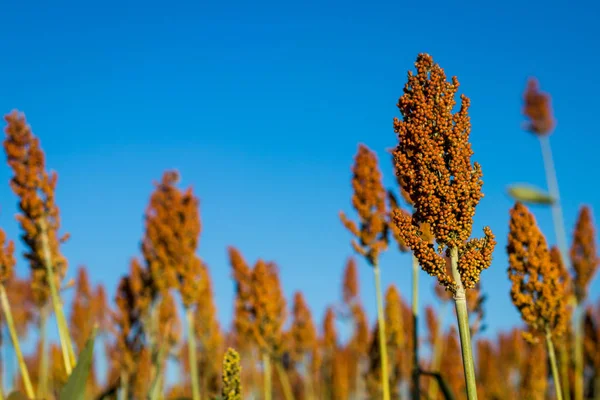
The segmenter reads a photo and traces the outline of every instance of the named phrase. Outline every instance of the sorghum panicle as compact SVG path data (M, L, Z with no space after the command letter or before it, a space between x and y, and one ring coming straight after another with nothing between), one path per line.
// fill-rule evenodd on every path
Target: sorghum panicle
M270 354L277 354L280 352L282 343L282 329L286 319L286 303L282 291L279 279L277 268L274 264L266 262L262 260L258 260L253 270L251 294L252 298L253 328L254 336L261 349Z
M580 211L573 236L573 242L570 250L570 254L574 275L574 285L575 293L579 303L586 298L589 285L600 264L600 258L597 253L595 231L593 222L591 209L585 205Z
M530 78L527 83L527 86L524 95L524 101L523 114L529 119L527 127L527 130L537 135L542 136L549 135L553 130L555 126L555 121L553 115L551 104L551 99L549 95L540 91L538 81L534 78Z
M159 292L163 292L171 288L180 288L184 305L189 308L193 303L196 290L197 276L200 265L200 261L196 255L201 227L198 207L199 201L193 194L191 188L181 192L176 186L180 178L177 171L168 171L163 174L161 182L155 184L157 189L152 193L146 213L146 229L145 236L142 242L142 253L152 277L153 283Z
M6 235L4 231L0 228L0 284L4 284L7 282L12 280L14 276L14 270L16 263L14 255L14 250L15 250L13 241L6 241Z
M7 124L5 131L6 135L4 146L8 162L14 173L10 183L12 190L20 199L19 205L21 212L17 218L24 232L22 238L28 249L24 256L29 260L32 272L32 284L35 302L39 306L46 304L50 295L50 291L47 280L42 235L46 235L50 249L51 261L55 274L57 288L67 271L67 259L60 253L59 244L67 240L68 235L59 238L60 219L59 210L55 202L55 192L57 181L57 173L47 174L45 163L45 157L40 145L39 139L35 137L27 123L23 114L15 111L5 117Z
M291 354L292 358L295 362L302 363L304 360L314 347L317 340L317 332L313 321L311 312L301 292L296 292L294 296L292 312L293 317L291 329L291 339L292 337Z
M340 217L344 225L357 239L352 241L353 248L362 255L372 264L376 262L380 253L387 248L388 242L386 215L386 192L383 186L381 173L379 169L376 155L364 145L360 144L352 170L353 174L352 185L354 190L352 199L352 203L359 216L359 225L348 219L342 211Z
M445 259L442 254L453 246L459 249L458 269L465 289L473 288L478 281L481 271L489 267L495 242L490 228L484 228L485 237L481 239L470 239L475 208L483 196L481 189L483 184L481 168L478 163L471 164L472 149L469 142L470 124L468 113L469 99L462 94L460 110L454 113L455 95L459 86L457 78L453 77L451 82L447 82L443 69L427 54L419 54L416 63L417 74L408 73L408 81L397 105L404 119L394 118L394 128L399 140L394 156L397 177L415 205L412 216L399 212L394 213L394 221L403 240L411 249L425 271L438 277L439 282L454 292L456 283L447 272ZM422 225L430 230L438 245L438 251L423 238Z
M229 348L226 353L223 360L222 389L222 398L225 400L242 400L241 369L240 355L233 349Z
M512 283L511 294L512 301L521 314L522 318L530 327L533 335L544 335L548 328L557 338L565 332L567 321L567 311L565 295L565 286L560 279L560 271L557 265L552 262L545 238L538 227L534 217L522 203L516 203L510 212L510 226L507 249L509 260L508 275Z

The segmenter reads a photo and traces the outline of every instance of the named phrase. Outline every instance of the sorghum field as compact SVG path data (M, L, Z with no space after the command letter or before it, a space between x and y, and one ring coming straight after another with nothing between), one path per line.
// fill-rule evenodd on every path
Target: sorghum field
M338 282L330 284L332 303L324 310L312 310L302 289L286 294L280 279L286 271L267 255L251 261L235 243L226 248L234 293L232 321L219 321L209 259L203 257L202 239L212 233L203 226L202 192L181 183L186 171L165 168L162 176L156 176L146 208L138 210L143 219L143 234L114 289L92 280L88 268L70 264L62 249L69 243L69 228L61 223L60 197L56 196L61 171L49 167L58 156L44 150L44 133L28 122L28 110L5 110L2 166L11 176L7 184L15 197L1 199L2 213L18 210L12 222L19 231L0 227L1 384L0 399L148 399L239 400L478 399L569 400L600 399L600 303L591 285L600 264L594 211L587 198L580 198L579 214L564 218L557 169L574 167L553 162L560 149L552 145L556 125L551 94L544 91L544 83L531 76L510 107L521 108L524 125L513 127L525 138L539 142L539 163L526 162L526 167L544 171L546 187L514 182L504 189L513 207L495 210L506 226L476 228L474 221L486 189L486 159L480 159L472 148L472 135L485 135L485 126L475 126L471 120L471 99L459 84L461 71L446 71L433 54L417 53L412 64L401 66L403 83L388 134L396 139L390 149L374 149L357 142L355 154L344 154L348 167L347 179L329 184L352 187L352 195L339 205L338 223L345 228L347 243L346 264ZM485 333L488 321L499 317L485 312L490 303L498 300L485 293L496 282L486 279L490 269L500 270L510 289L505 294L522 320L511 329ZM383 285L381 275L391 268L403 269L412 290L401 292L396 284ZM406 254L407 265L388 265L381 256L393 252ZM424 281L436 298L433 304L423 302L423 285ZM597 171L578 166L594 186ZM373 299L361 295L361 287L374 286ZM549 224L539 224L536 215L548 212ZM368 317L366 304L376 304L374 318ZM297 243L308 252L319 243ZM395 177L392 188L384 183L383 175ZM505 254L507 262L496 262L499 253ZM301 208L289 213L301 219ZM596 160L577 160L591 166ZM507 155L506 163L520 163ZM500 240L497 231L509 232Z

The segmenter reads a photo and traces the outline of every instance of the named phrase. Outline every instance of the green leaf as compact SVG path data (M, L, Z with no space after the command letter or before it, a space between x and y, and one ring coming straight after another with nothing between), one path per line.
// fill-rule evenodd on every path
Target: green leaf
M27 396L23 394L20 392L13 392L8 395L7 400L28 400Z
M96 327L92 333L79 357L76 365L60 393L59 400L84 400L86 388L86 384L93 360L93 352L96 333Z
M547 193L541 189L531 185L523 184L517 184L509 187L508 190L508 194L515 200L524 203L532 204L551 205L555 203L555 199Z

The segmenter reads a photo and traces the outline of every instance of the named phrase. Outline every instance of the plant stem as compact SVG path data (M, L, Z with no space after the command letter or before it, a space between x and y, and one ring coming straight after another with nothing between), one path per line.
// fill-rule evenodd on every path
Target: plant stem
M281 364L282 363L277 361L275 364L280 380L284 394L285 400L294 400L294 397L289 378L287 373Z
M190 368L192 391L192 396L193 400L201 400L200 391L198 378L196 350L196 338L194 326L194 317L192 308L187 308L186 313L188 332L188 349Z
M27 396L32 400L35 396L34 391L20 345L18 336L15 327L10 306L4 285L0 283L0 300L5 319L10 335L16 355L21 373Z
M456 291L454 296L462 353L462 357L468 400L477 400L477 395L476 380L475 376L474 363L472 352L469 320L466 299L466 295L458 269L458 248L453 246L450 250L451 258L452 274L456 284Z
M575 326L574 354L575 373L574 392L574 396L575 400L582 400L584 397L584 373L583 368L584 364L583 349L584 319L583 304L577 304L573 317Z
M47 335L47 323L49 312L48 305L43 305L40 310L40 318L39 333L41 342L41 346L40 364L39 368L40 370L38 386L38 396L40 399L44 399L48 396L49 390L49 353Z
M558 369L556 357L554 347L552 340L552 336L549 328L546 326L546 335L545 335L551 367L553 376L557 400L563 400L559 374Z
M570 264L567 256L568 250L567 237L564 226L564 221L560 197L560 192L553 159L549 136L545 135L538 136L540 143L549 194L555 200L551 207L556 240L565 268L570 269ZM580 331L580 325L575 312L574 319L575 328L574 361L575 365L574 394L575 400L582 400L584 379L583 370L583 342Z
M44 260L50 292L57 323L65 368L67 375L71 375L72 367L75 363L75 356L66 321L56 283L54 275L54 267L52 263L52 257L48 240L48 236L46 222L42 217L39 221L39 225L41 232L41 238Z
M378 264L375 260L373 267L377 301L377 313L379 329L378 328L379 336L379 341L381 357L381 380L383 400L390 400L389 377L388 368L387 339L385 325L385 319L384 310L381 287L380 269Z
M118 398L118 400L129 400L129 395L128 391L129 383L129 378L127 373L123 371L122 370L121 375L120 388Z
M272 395L271 370L270 355L265 352L264 351L262 355L263 371L264 397L264 400L272 400Z
M412 332L413 338L413 358L412 381L412 395L413 399L420 399L420 377L419 354L419 342L418 344L419 336L418 332L419 312L419 264L418 260L413 253L412 260L412 308L413 328Z

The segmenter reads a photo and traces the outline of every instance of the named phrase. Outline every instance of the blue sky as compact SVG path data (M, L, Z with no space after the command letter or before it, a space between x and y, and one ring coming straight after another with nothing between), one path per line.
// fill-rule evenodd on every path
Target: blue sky
M600 30L595 17L599 7L590 2L505 1L492 6L469 0L452 6L449 2L280 2L108 2L9 2L3 5L0 35L4 57L0 67L0 110L4 114L15 108L24 111L47 155L47 165L60 173L57 194L64 230L73 236L64 247L74 278L77 266L85 263L94 282L104 282L112 298L119 277L127 271L129 259L139 254L144 209L153 186L165 169L176 168L181 172L183 185L191 185L201 200L202 232L199 254L210 266L221 323L229 328L233 290L225 247L236 245L251 262L260 256L279 263L285 292L290 301L294 290L303 290L319 324L326 306L340 299L340 278L347 257L352 254L349 235L338 220L338 211L351 212L350 168L359 142L378 152L387 187L395 185L387 148L396 145L391 119L399 114L395 105L418 52L427 52L462 84L460 91L471 98L473 158L483 164L485 197L477 209L475 234L489 224L499 239L493 266L483 274L483 287L488 294L487 323L492 333L521 322L510 301L504 248L511 202L504 190L513 181L546 186L538 140L521 130L521 96L528 76L538 76L543 89L551 93L558 125L552 139L569 233L581 203L591 204L599 217L600 199L594 164L600 140L594 115L600 107L600 82L592 74L600 59L596 48ZM394 282L405 297L410 296L410 259L391 250L382 259L384 287ZM0 226L17 239L16 199L7 185L11 172L6 165L0 169ZM371 270L360 263L361 290L371 321L376 316ZM432 278L421 275L422 303L432 303ZM534 209L544 231L552 232L550 210ZM596 280L590 292L596 298L600 289ZM20 259L20 275L27 274L27 265Z

